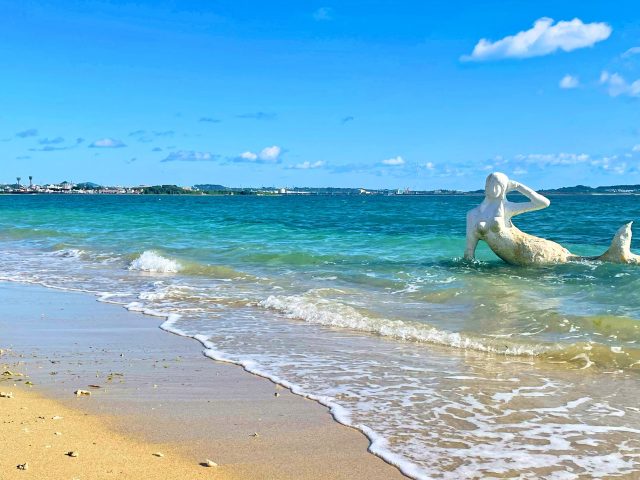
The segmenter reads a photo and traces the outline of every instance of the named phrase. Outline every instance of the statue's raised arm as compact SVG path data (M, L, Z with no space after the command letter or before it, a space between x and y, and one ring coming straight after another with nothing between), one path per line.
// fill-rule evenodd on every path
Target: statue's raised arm
M511 218L520 214L545 208L550 205L549 199L526 186L510 179L503 173L495 172L486 177L485 196L481 204L467 213L465 258L473 260L478 242L482 240L486 242L494 253L508 263L516 265L530 265L568 262L582 259L557 243L522 232L512 223ZM630 252L631 236L631 222L618 229L609 249L603 255L588 259L619 263L640 264L640 257ZM528 198L528 202L509 202L506 197L509 191L517 191Z
M507 192L512 191L517 191L529 199L529 202L514 202L506 201L507 211L506 213L512 217L526 212L538 210L546 208L550 205L550 200L527 186L512 180L509 180Z

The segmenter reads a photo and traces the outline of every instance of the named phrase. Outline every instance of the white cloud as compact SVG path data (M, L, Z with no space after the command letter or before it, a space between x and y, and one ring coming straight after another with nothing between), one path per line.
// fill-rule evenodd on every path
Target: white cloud
M325 162L323 161L318 161L314 162L304 161L304 162L294 165L289 168L296 169L300 169L304 170L321 168L325 166Z
M628 58L634 55L640 54L640 47L632 47L625 51L621 56L624 58Z
M244 152L240 155L240 158L245 159L243 160L253 161L257 160L258 156L258 155L252 152L248 151Z
M434 170L435 168L435 164L432 162L426 162L424 165L425 168L429 170Z
M275 146L266 147L262 149L259 153L255 153L251 151L245 151L235 158L235 161L244 162L276 163L280 160L280 156L282 152L281 147L273 145Z
M462 61L479 61L508 58L525 58L548 55L559 50L569 52L580 48L589 47L608 38L612 31L611 27L605 23L597 22L585 24L577 17L570 21L560 21L555 24L553 19L544 17L536 21L532 28L493 42L484 38L477 43L470 55L461 57Z
M640 152L640 144L636 144L632 149L632 152Z
M281 153L281 148L275 145L270 147L266 147L262 149L258 156L262 160L268 162L275 162L278 160Z
M614 155L610 156L605 156L601 158L593 160L591 163L591 165L599 168L607 172L611 172L617 174L623 174L627 172L627 163L623 161L619 161L618 155Z
M578 77L567 74L561 79L559 83L559 87L563 89L573 89L578 87L579 85L579 81Z
M607 86L608 92L610 96L615 97L622 95L626 95L634 97L640 97L640 78L629 84L622 76L617 73L610 73L606 71L602 71L600 78L600 83Z
M109 138L105 138L99 139L90 144L89 147L94 148L117 148L126 147L126 145L121 141L117 139Z
M404 165L405 163L404 159L400 156L396 156L396 157L384 160L381 163L385 165L392 166L397 166Z
M329 21L333 19L332 14L332 9L327 7L322 7L313 12L313 18L317 21Z

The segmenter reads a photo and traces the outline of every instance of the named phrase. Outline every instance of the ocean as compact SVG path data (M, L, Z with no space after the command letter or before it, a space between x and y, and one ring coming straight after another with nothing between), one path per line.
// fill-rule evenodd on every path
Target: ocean
M475 196L356 196L352 197L256 196L162 196L4 195L0 197L0 279L84 292L98 299L158 317L166 331L199 339L209 357L234 363L328 406L337 421L361 430L371 441L370 450L415 479L503 478L507 479L640 478L640 267L585 262L530 268L507 266L481 244L476 262L463 261L466 212L483 199ZM558 241L575 253L585 256L603 254L616 230L627 221L640 219L639 196L552 196L549 209L516 217L513 223L526 232ZM633 246L640 252L640 231Z

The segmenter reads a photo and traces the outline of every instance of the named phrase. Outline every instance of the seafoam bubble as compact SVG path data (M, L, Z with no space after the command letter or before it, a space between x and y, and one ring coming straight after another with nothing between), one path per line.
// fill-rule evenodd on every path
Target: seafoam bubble
M144 271L154 273L178 273L181 269L181 265L175 260L164 257L154 251L151 250L145 251L137 258L132 261L128 268L130 270Z

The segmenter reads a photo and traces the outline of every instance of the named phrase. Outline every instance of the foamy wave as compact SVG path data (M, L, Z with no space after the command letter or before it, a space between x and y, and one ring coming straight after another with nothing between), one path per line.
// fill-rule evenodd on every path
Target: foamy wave
M259 303L262 307L283 313L286 317L305 321L309 323L333 327L346 328L408 341L422 342L490 353L521 356L537 356L553 349L551 347L543 345L493 343L489 340L480 339L458 333L441 330L426 324L408 323L403 321L365 316L350 306L329 300L302 296L271 296Z
M81 256L84 252L83 250L72 248L66 248L53 252L53 255L57 257L70 258L77 258Z
M175 260L163 257L154 251L144 251L139 257L132 261L128 268L132 270L142 271L156 273L178 273L181 269L181 265Z

